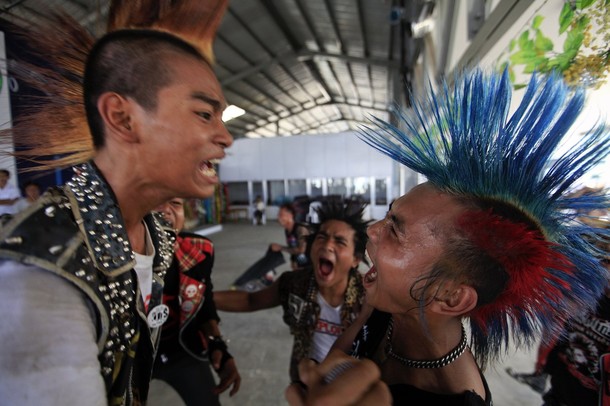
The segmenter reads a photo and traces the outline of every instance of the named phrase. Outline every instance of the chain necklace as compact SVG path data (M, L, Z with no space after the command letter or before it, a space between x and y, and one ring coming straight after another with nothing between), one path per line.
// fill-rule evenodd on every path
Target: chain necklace
M387 342L385 347L385 351L388 356L393 358L408 367L425 369L438 368L444 367L451 363L464 353L467 345L466 333L463 324L462 327L462 337L460 343L450 352L441 358L434 360L412 360L401 356L393 352L391 341L393 326L393 318L390 317L387 333Z

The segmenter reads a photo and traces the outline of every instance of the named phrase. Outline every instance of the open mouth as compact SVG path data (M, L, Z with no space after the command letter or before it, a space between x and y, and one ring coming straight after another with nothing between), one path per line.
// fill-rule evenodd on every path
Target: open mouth
M329 276L332 272L334 268L334 264L330 261L326 259L322 258L320 258L318 268L320 275L325 277Z
M217 176L217 173L214 167L214 162L212 161L204 161L201 165L201 171L204 176L213 177Z
M378 274L375 266L373 265L369 270L363 277L363 280L365 284L371 284L375 282Z

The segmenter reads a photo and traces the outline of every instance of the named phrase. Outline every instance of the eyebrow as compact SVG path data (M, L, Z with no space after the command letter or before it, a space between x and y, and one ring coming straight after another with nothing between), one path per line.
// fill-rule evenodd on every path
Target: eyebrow
M220 101L209 96L204 93L200 92L194 92L190 95L192 99L198 100L211 105L213 108L215 112L223 110L225 110L220 108L224 105L220 102Z
M348 241L348 238L342 235L338 234L334 234L332 237L332 238L338 241ZM318 235L322 235L326 237L331 237L328 231L322 230L321 230L316 234Z

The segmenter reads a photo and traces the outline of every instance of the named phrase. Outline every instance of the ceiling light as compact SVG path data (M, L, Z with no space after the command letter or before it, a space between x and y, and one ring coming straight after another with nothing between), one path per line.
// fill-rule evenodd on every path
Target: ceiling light
M223 122L226 122L230 120L245 114L245 110L238 107L234 105L230 105L223 111L222 118Z

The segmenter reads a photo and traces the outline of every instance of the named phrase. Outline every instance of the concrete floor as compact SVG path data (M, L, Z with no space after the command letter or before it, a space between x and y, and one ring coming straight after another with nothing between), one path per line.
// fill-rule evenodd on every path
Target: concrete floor
M229 350L234 356L242 378L241 388L235 396L229 398L228 393L221 395L221 403L226 406L261 406L286 405L283 394L285 388L289 382L288 369L292 340L287 327L282 320L280 307L251 313L238 313L220 312L222 333L229 341ZM264 254L270 242L284 242L283 230L276 221L270 221L264 226L254 226L249 223L231 223L222 225L222 231L209 235L214 242L216 250L216 256L213 274L214 290L228 289L237 277ZM540 396L526 385L519 383L505 373L506 366L520 372L528 372L532 370L535 358L535 351L516 351L510 350L501 362L487 369L485 375L491 389L495 406L537 406L542 404ZM183 404L172 388L162 382L153 381L149 398L151 406L164 405L179 406ZM289 269L288 264L284 264L277 273Z

